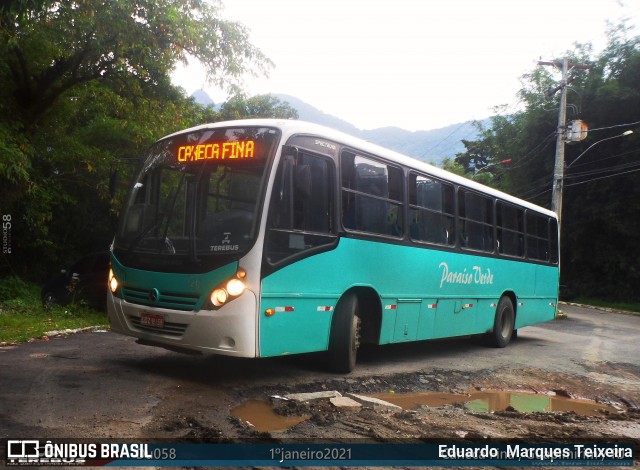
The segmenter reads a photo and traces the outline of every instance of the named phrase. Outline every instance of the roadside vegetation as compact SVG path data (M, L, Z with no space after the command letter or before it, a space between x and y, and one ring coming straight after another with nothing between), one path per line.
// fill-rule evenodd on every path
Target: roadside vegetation
M616 310L640 313L640 303L626 302L611 302L600 299L588 298L581 297L571 300L575 303Z
M269 95L247 97L241 88L245 75L266 75L273 64L251 41L244 25L223 19L220 0L170 0L154 2L143 0L98 0L90 2L72 2L64 0L11 0L0 3L0 117L0 216L2 223L0 262L0 343L22 341L43 336L45 332L107 324L106 316L80 303L44 310L40 297L40 285L54 272L87 254L106 250L112 240L129 182L139 166L139 156L158 138L184 128L209 122L250 117L297 118L297 111ZM206 70L210 81L229 91L229 101L205 107L170 82L175 65L197 59Z
M30 339L46 337L45 333L67 329L75 329L93 326L106 327L108 322L105 312L97 311L85 305L81 302L66 306L57 306L47 309L43 307L40 297L40 286L24 281L16 277L7 277L0 280L0 344L5 343L25 342Z

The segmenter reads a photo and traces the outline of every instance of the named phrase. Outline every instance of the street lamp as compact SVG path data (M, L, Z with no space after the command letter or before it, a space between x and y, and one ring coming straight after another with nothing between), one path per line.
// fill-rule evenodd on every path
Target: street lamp
M633 134L633 130L628 130L622 133L622 134L602 139L594 143L590 146L584 151L575 159L572 162L565 166L565 170L569 168L580 158L592 148L596 145L602 142L613 139L626 136Z
M633 130L627 130L621 134L599 140L592 144L575 159L567 165L565 165L563 160L559 175L554 175L554 182L552 198L552 208L557 214L559 228L561 227L562 205L562 196L564 184L564 170L569 168L592 148L597 145L605 141L627 136L633 134Z

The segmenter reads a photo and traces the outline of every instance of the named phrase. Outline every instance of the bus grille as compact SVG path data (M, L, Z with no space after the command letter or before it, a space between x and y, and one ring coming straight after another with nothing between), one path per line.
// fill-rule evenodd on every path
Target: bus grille
M140 318L136 316L130 315L129 318L130 321L135 328L140 330L153 332L171 336L181 337L186 331L188 324L180 323L168 322L164 322L164 328L159 328L155 327L146 325L141 325Z
M161 291L157 300L153 303L149 298L149 290L129 287L123 287L122 291L123 299L128 302L140 305L186 311L191 311L196 310L199 298L198 294L189 294L166 292Z

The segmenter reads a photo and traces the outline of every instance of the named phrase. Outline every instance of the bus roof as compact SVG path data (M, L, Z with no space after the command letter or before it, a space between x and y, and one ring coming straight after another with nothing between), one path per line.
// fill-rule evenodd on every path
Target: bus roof
M161 140L185 133L206 129L234 126L263 126L279 128L283 133L284 141L294 135L309 135L323 138L388 160L413 169L427 173L435 177L469 188L536 211L552 217L557 218L556 213L547 209L503 192L479 183L424 162L350 135L321 125L298 120L274 119L246 119L242 120L225 121L200 125L165 136Z

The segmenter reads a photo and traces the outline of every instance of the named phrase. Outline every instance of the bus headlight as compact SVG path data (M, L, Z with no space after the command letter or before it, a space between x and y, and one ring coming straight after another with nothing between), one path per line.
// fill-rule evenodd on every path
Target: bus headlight
M210 297L212 304L217 307L221 307L226 302L228 298L228 294L226 290L222 288L216 288L212 293Z
M226 286L226 291L227 289L228 294L235 297L240 295L244 292L245 288L244 282L239 279L236 278L229 280Z
M112 293L115 294L118 289L119 285L117 278L116 278L112 269L110 269L109 272L108 285Z
M239 269L235 277L229 279L223 284L217 287L211 292L210 299L214 307L220 307L229 301L243 294L246 288L245 280L242 280L246 278L246 273L243 269Z

